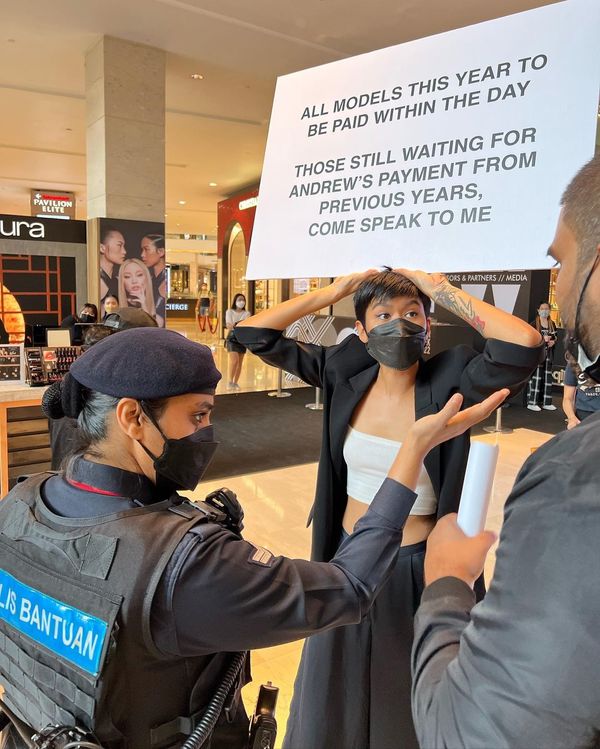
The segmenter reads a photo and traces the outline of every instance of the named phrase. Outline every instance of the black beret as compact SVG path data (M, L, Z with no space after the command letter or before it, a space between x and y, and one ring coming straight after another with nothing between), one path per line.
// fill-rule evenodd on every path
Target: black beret
M100 341L79 357L70 367L70 376L83 386L93 391L116 397L131 397L139 400L164 398L189 393L213 394L221 376L215 364L211 350L206 346L191 341L175 331L162 328L147 327L125 330Z

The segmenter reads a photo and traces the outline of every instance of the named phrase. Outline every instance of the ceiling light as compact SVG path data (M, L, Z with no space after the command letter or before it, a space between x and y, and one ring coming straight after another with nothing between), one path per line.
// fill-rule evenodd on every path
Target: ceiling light
M216 187L217 185L217 183L215 182L210 182L209 185L211 187Z
M204 76L202 74L196 73L192 73L190 77L194 80L203 80Z
M186 203L186 201L184 200L179 200L179 205L185 205Z

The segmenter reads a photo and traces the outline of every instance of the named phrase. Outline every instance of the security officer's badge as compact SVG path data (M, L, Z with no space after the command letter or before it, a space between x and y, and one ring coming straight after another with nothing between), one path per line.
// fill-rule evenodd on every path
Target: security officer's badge
M249 559L250 563L265 567L269 567L273 565L274 556L271 552L263 547L256 546L251 543L252 549Z

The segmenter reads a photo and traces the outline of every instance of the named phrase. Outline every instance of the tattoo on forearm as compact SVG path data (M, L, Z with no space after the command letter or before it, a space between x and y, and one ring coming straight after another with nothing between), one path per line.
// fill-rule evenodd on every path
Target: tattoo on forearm
M482 335L486 324L474 311L471 299L463 299L461 296L461 290L448 285L444 286L434 293L433 300L438 304L465 321Z

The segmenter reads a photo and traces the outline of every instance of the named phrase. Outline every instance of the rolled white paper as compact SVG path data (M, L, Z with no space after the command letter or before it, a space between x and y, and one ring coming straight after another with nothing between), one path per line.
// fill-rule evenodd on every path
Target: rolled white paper
M481 532L484 528L490 500L499 452L498 446L478 441L472 441L470 447L469 456L465 474L457 521L459 526L467 536L474 536Z

